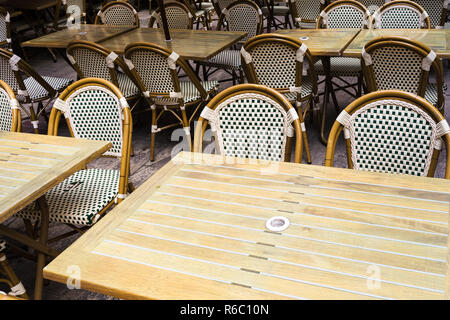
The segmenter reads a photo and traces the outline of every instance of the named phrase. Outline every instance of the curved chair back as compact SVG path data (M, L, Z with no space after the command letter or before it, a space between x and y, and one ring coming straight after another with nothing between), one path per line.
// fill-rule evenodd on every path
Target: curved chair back
M20 132L21 126L21 115L18 101L17 101L14 93L10 87L4 81L0 80L0 131Z
M12 49L12 45L11 34L10 21L10 16L9 12L5 9L1 7L0 8L0 48Z
M100 9L95 19L95 24L102 24L118 26L130 26L139 27L140 24L138 14L132 5L126 2L122 1L114 1L108 3Z
M294 135L296 139L295 154L295 162L300 163L302 156L302 136L298 114L286 98L276 91L267 87L253 84L243 84L234 86L223 91L213 98L203 110L199 118L196 129L193 149L197 152L203 152L203 139L208 123L215 137L216 152L226 156L277 161L290 161L290 152Z
M324 0L290 0L289 3L291 14L296 27L300 28L304 27L309 28L315 28L318 18L320 14L325 7L326 1Z
M263 23L263 15L261 10L257 4L250 0L239 0L232 3L226 8L222 9L217 27L219 31L222 25L226 25L226 29L229 31L240 31L247 32L247 36L239 42L243 43L254 36L262 33Z
M177 72L177 66L183 70L199 92L202 98L206 99L207 94L197 77L186 61L177 54L164 47L159 46L155 44L142 42L136 42L128 45L125 49L125 61L129 67L133 75L138 81L140 89L149 102L153 104L153 98L158 99L162 105L178 105L185 106L181 92L180 83Z
M348 167L353 169L431 177L434 175L439 154L443 143L447 151L446 169L445 178L450 179L450 147L450 128L444 117L427 101L416 95L400 91L378 91L364 96L351 103L338 117L331 130L327 146L325 166L333 166L334 152L339 135L343 130L347 148Z
M390 1L384 5L373 14L373 19L372 28L377 29L430 29L431 26L428 14L420 5L412 1L406 0Z
M212 1L214 8L215 11L218 16L219 16L223 9L227 8L229 5L239 0L212 0Z
M25 61L11 51L0 48L0 78L8 84L16 95L18 99L27 103L31 103L30 95L25 86L23 77L22 76L22 72L27 77L33 77L39 85L43 87L48 93L47 97L43 98L42 101L46 98L51 98L55 96L56 92L50 84L45 80Z
M365 46L362 53L363 71L368 89L371 92L379 90L400 90L416 94L423 97L427 88L430 70L435 69L438 93L438 108L442 109L444 102L444 96L442 90L443 69L441 60L436 59L436 55L430 48L419 42L400 37L380 37L368 42Z
M123 71L134 83L137 87L137 81L133 78L129 69L123 59L114 52L102 46L92 42L81 40L77 40L70 42L67 48L67 57L76 71L80 79L92 77L93 78L101 78L111 82L125 93L127 88L121 88L118 77L117 67L120 67Z
M120 173L119 194L126 194L127 190L130 161L131 142L132 130L132 121L130 109L126 100L119 89L112 83L103 79L97 78L85 78L74 83L67 87L60 95L55 102L50 115L48 130L48 135L58 135L58 129L61 113L64 115L71 134L74 138L86 138L84 139L107 141L113 145L104 155L120 158Z
M335 29L339 28L348 29L364 29L368 28L371 22L371 14L365 6L358 2L350 0L339 0L328 5L320 14L318 18L316 28L319 29Z
M169 29L193 29L193 16L188 8L183 3L171 1L164 4ZM160 12L159 8L152 12L149 23L149 28L152 28L156 21L157 28L162 28L162 21L160 16Z
M445 23L447 19L447 12L449 1L443 0L435 0L431 1L427 0L411 0L418 4L428 13L430 20L431 28L443 28Z

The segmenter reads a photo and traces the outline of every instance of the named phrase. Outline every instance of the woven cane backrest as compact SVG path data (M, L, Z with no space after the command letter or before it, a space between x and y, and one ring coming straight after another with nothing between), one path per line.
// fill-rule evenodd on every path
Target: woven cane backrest
M181 3L177 2L169 2L165 4L165 10L169 29L192 29L192 14L186 6ZM153 27L154 22L156 22L158 28L163 28L161 17L160 16L159 9L152 13L151 18L149 23L149 27Z
M10 87L4 82L0 80L0 131L19 131L20 114L18 101L16 99Z
M10 21L10 14L5 9L0 7L0 48L11 48L11 40Z
M0 79L6 82L12 89L16 93L19 88L19 83L18 83L13 70L12 69L8 58L0 54Z
M291 0L295 7L296 15L294 19L298 22L316 22L324 6L325 2L324 0Z
M96 25L97 23L119 26L139 26L139 21L136 10L128 3L119 1L115 1L107 4L99 11L95 21Z
M131 61L145 88L152 93L168 94L174 91L174 83L168 63L167 55L156 51L145 49L140 49L138 50L133 50L130 55L127 55L127 59Z
M68 54L73 58L81 72L80 77L81 78L93 77L100 78L110 81L112 81L111 74L109 69L104 55L92 49L85 47L76 47L70 48L69 46Z
M230 89L236 92L225 97L218 103L212 102L211 110L207 105L201 115L201 119L206 119L215 135L217 150L219 154L244 158L259 159L277 161L284 161L285 157L286 145L287 137L292 137L294 128L291 125L293 121L298 121L298 116L295 110L287 101L283 104L277 99L267 93L238 91L237 89Z
M252 62L258 81L258 83L275 89L289 88L290 87L295 86L296 74L296 48L280 41L269 41L260 42L256 45L246 49L251 56Z
M81 87L73 92L64 99L65 103L63 110L66 118L69 121L74 137L95 140L107 141L112 143L112 147L104 154L118 157L122 156L123 138L123 124L122 126L123 112L122 108L124 102L119 99L112 91L102 86L89 85ZM59 101L54 103L57 108Z
M250 1L246 1L240 0L229 5L226 9L222 11L223 17L222 17L226 22L227 30L232 31L238 31L247 32L247 36L239 41L242 43L256 35L261 33L262 27L262 23L263 17L262 12L258 6L254 3ZM221 25L219 22L219 26Z
M421 6L428 13L430 20L431 28L442 27L444 26L446 19L447 8L449 4L449 1L443 0L411 0Z
M380 100L365 106L352 114L346 127L350 137L351 147L351 158L355 169L380 172L406 174L420 176L427 176L430 165L432 155L436 142L436 123L426 112L414 105L400 100Z
M370 12L361 4L357 2L353 1L337 1L331 4L324 9L320 14L318 24L319 28L334 29L346 28L353 29L360 29L367 28L370 23Z
M226 8L231 4L239 0L212 0L216 13L219 14L223 11L222 10Z
M394 1L387 3L373 14L373 28L380 29L411 29L430 28L430 20L426 11L422 7L411 1Z

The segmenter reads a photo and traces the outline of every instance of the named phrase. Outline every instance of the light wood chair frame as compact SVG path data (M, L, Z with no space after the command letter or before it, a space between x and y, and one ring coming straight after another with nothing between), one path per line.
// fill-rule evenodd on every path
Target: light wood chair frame
M373 39L364 45L364 51L368 54L382 47L402 47L412 51L420 55L424 58L428 56L432 50L424 44L418 41L405 38L403 37L385 36ZM438 110L442 113L444 113L444 109L445 99L443 90L444 78L444 71L442 60L436 58L432 63L430 71L421 69L422 71L420 78L417 95L424 97L429 81L430 72L432 70L434 70L435 74L438 98ZM363 72L367 87L368 92L373 92L378 90L376 83L375 75L373 65L367 66L363 58L362 61Z
M308 48L305 53L304 58L308 61L311 80L312 82L312 94L301 98L301 93L297 93L295 104L303 132L302 137L308 163L312 163L311 155L306 131L304 123L304 120L307 114L313 107L317 96L318 86L317 76L314 69L314 62L315 60ZM298 50L302 46L302 42L294 38L279 34L261 34L250 39L245 43L243 47L245 51L249 52L254 48L268 42L277 42L290 47L294 50ZM258 78L253 61L247 64L244 58L241 56L242 65L247 79L249 83L261 84ZM303 71L303 67L304 63L296 60L295 64L296 76L294 81L297 88L302 87ZM275 88L273 89L281 93L289 93L291 88ZM302 108L302 102L306 102L305 108Z
M134 12L135 18L135 22L134 26L138 28L140 27L140 22L138 14L136 10L130 3L123 1L111 1L113 2L109 2L100 9L95 18L94 24L104 24L101 19L100 15L108 9L113 6L122 6Z
M277 91L268 87L256 84L240 84L226 89L218 94L208 103L207 107L213 110L219 106L223 102L235 96L245 93L252 93L265 96L270 98L282 106L287 113L289 109L293 108L292 104L281 94ZM195 129L194 138L194 152L203 152L203 141L205 132L209 123L208 120L200 116ZM302 160L302 154L303 150L302 141L302 132L299 118L293 121L292 124L295 134L295 145L294 162L299 164ZM293 137L286 137L286 145L284 161L289 163L291 160L291 154L293 139ZM216 146L218 141L216 136L215 138Z
M20 108L12 108L12 121L11 132L20 132L21 130L21 113ZM9 99L9 101L13 100L17 101L16 97L14 92L8 84L2 80L0 80L0 88L4 90L8 95Z
M441 113L425 99L416 95L402 91L394 90L387 90L369 93L356 100L346 107L345 110L350 116L368 104L385 99L403 101L418 107L428 114L436 123L438 123L445 119ZM335 121L331 130L327 146L325 161L325 166L333 167L334 157L337 141L344 127L340 122ZM447 133L442 136L443 144L445 145L446 153L446 164L445 179L450 179L450 133ZM440 150L434 149L433 151L431 163L427 175L429 177L434 177L435 172L440 152ZM348 169L353 169L351 143L350 138L346 138L347 163Z

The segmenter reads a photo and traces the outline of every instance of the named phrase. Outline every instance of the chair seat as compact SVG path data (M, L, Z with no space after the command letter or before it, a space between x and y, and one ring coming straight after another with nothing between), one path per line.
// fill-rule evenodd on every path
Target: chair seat
M214 10L214 7L212 3L210 2L201 2L200 5L201 9L207 11L205 12L210 12Z
M360 59L356 58L348 57L330 57L330 75L336 77L340 76L341 77L355 77L359 76L362 71ZM324 66L323 68L322 60L320 60L315 63L315 70L318 75L325 75Z
M273 8L273 12L274 16L284 16L288 14L289 14L290 10L289 7L285 6L274 6ZM265 6L261 8L261 10L264 16L268 16L269 14L269 10L267 6Z
M437 84L430 83L429 85L428 83L425 93L424 98L433 105L437 108L438 108L441 113L443 113L444 112L443 107L438 105L438 93ZM443 88L444 94L447 89L447 85L445 84L444 83Z
M33 77L30 77L26 79L25 78L24 83L29 95L31 100L34 101L46 98L49 98L47 90L42 87ZM58 92L60 92L74 81L71 79L52 77L43 76L42 78L47 81L50 86ZM18 94L17 98L21 101L25 101L25 97Z
M0 253L6 250L6 241L2 239L0 239Z
M205 64L215 67L220 68L232 69L237 70L241 69L241 55L239 50L224 50L212 58L208 60Z
M98 213L114 200L118 193L119 188L120 170L96 169L86 169L77 172L56 186L46 193L46 197L49 208L50 222L57 222L89 226L96 222L98 217ZM17 214L20 217L34 221L39 220L41 214L34 204L30 204Z
M302 80L302 89L301 98L304 99L309 96L312 95L313 91L313 89L312 82L310 77L304 77ZM286 93L283 93L283 94L291 103L296 101L297 97L297 94L294 92L290 92Z
M117 73L117 82L118 80L119 87L123 94L125 98L128 98L136 96L140 94L140 90L139 89L127 75L122 73Z
M183 94L183 99L186 104L197 101L201 99L200 93L195 86L191 81L180 81L180 85L182 96ZM208 94L219 86L218 81L200 81L200 82ZM178 105L176 99L170 98L164 98L162 99L155 99L155 103L158 105L165 105L169 106Z

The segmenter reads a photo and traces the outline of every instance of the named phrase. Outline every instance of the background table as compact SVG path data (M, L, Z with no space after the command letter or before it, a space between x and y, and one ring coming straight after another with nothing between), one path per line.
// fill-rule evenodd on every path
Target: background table
M47 191L77 171L84 168L91 161L97 158L110 148L111 144L107 142L32 134L0 132L0 223L37 199L41 207L46 205L44 196ZM25 244L38 252L35 298L40 299L42 292L42 271L45 261L45 256L55 256L59 253L46 246L46 236L42 237L37 241L5 226L0 224L0 234ZM42 213L41 228L48 228L48 211Z
M307 45L312 55L321 56L340 56L358 34L361 30L327 29L283 29L273 32L280 34L289 36L301 41Z
M49 8L54 7L59 4L59 0L0 0L0 6L22 10L38 10L36 11L44 10Z
M173 50L185 59L199 60L206 61L221 51L231 46L247 35L246 32L215 31L203 30L184 30L176 29L170 30L172 41L165 41L164 33L161 29L153 28L138 28L131 31L101 42L99 44L119 54L123 53L126 46L131 43L140 41L153 43Z
M63 283L69 278L68 270L79 268L82 288L126 299L146 298L151 299L433 299L444 298L448 285L446 281L448 248L447 244L450 192L450 180L374 173L345 169L286 163L273 163L188 153L181 153L155 174L44 269L44 277ZM275 232L266 229L266 220L274 216L284 216L290 220L290 226L285 231Z
M399 36L404 37L421 42L428 46L433 50L434 50L438 57L443 59L450 58L450 30L444 29L432 29L428 30L420 29L379 29L373 30L362 30L344 51L343 55L346 56L360 57L362 49L366 43L375 38L383 36L389 37L392 36Z

